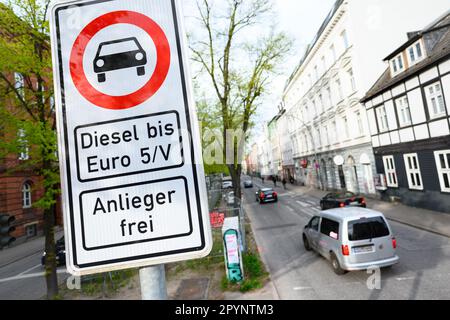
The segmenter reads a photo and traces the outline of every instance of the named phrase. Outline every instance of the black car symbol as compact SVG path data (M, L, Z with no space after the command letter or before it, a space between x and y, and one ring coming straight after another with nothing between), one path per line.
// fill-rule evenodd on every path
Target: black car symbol
M147 58L146 53L138 41L135 37L134 37L99 43L100 44L93 62L94 66L94 72L97 74L98 82L105 82L106 80L105 72L122 69L136 67L138 76L145 75L145 65L147 62Z

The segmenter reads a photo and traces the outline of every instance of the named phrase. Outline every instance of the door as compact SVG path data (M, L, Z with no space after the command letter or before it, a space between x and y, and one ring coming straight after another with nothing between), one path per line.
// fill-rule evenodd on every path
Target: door
M339 167L338 165L338 172L339 176L340 184L341 189L344 189L345 191L346 187L345 176L344 172L343 167L341 164Z
M318 250L319 227L320 221L320 217L314 217L310 222L308 230L308 239L310 244L313 249Z

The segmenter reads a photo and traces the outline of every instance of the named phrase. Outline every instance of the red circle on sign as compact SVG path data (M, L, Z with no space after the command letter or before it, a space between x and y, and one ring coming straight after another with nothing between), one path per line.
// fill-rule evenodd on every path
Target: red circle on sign
M170 46L164 32L158 24L148 17L140 13L129 11L117 11L108 13L97 18L88 24L81 32L75 41L72 50L70 60L70 70L73 82L80 94L93 104L103 108L115 110L128 109L138 105L146 101L156 93L164 82L168 73L170 65ZM155 71L147 83L140 89L130 94L121 96L113 96L102 93L93 87L89 82L86 76L83 65L83 59L87 45L92 38L101 30L106 27L119 23L123 23L136 25L145 31L152 39L156 47L157 61Z

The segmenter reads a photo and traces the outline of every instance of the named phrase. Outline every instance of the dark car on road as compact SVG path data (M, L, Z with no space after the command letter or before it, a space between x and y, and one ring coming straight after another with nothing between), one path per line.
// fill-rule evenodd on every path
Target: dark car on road
M94 72L97 74L98 82L106 82L106 77L105 73L110 71L136 67L138 76L142 76L145 75L145 66L147 63L147 56L141 45L135 37L128 38L100 43L95 57L93 62L94 66Z
M256 201L260 203L261 204L268 202L277 202L278 200L278 196L276 192L273 189L269 188L262 188L264 189L259 189L256 193Z
M55 246L56 258L56 262L57 266L65 266L66 264L65 249L65 245L64 236L58 240L56 241ZM45 251L44 252L41 259L41 263L44 267L45 266L46 258L47 255Z
M253 182L251 180L247 180L242 184L244 184L244 188L253 188Z
M328 194L320 200L320 206L322 210L337 208L341 208L351 206L361 207L366 208L366 201L364 197L355 194L347 191L348 192L342 192L330 193Z

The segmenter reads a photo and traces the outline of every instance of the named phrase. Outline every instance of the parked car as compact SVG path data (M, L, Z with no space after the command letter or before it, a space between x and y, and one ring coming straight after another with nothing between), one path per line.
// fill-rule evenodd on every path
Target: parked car
M251 180L247 180L245 181L244 182L244 188L252 188L253 186L253 182Z
M333 269L336 274L341 275L349 271L365 270L373 266L382 268L391 266L399 262L399 258L396 254L397 241L390 227L382 213L369 209L353 207L345 207L347 208L333 209L321 212L318 216L313 217L305 227L302 235L304 246L307 251L314 250L330 261Z
M136 67L137 75L141 76L145 75L145 66L147 63L147 56L140 43L135 37L128 38L100 43L95 57L93 63L94 67L94 71L97 75L99 83L106 81L106 72L120 69Z
M222 189L233 189L233 185L232 181L230 181L226 180L228 181L223 181L222 184Z
M348 192L344 192L330 193L328 194L320 200L320 206L322 210L337 208L342 208L348 206L356 206L366 208L366 201L364 197L355 194L347 191Z
M278 196L276 192L273 189L269 188L262 188L264 189L259 189L256 193L256 201L260 203L261 204L268 202L277 202L278 200Z
M56 241L55 246L56 258L56 262L57 266L64 266L66 265L65 248L65 244L64 235L63 237ZM44 267L45 266L46 258L46 252L44 249L44 251L41 258L41 263Z

